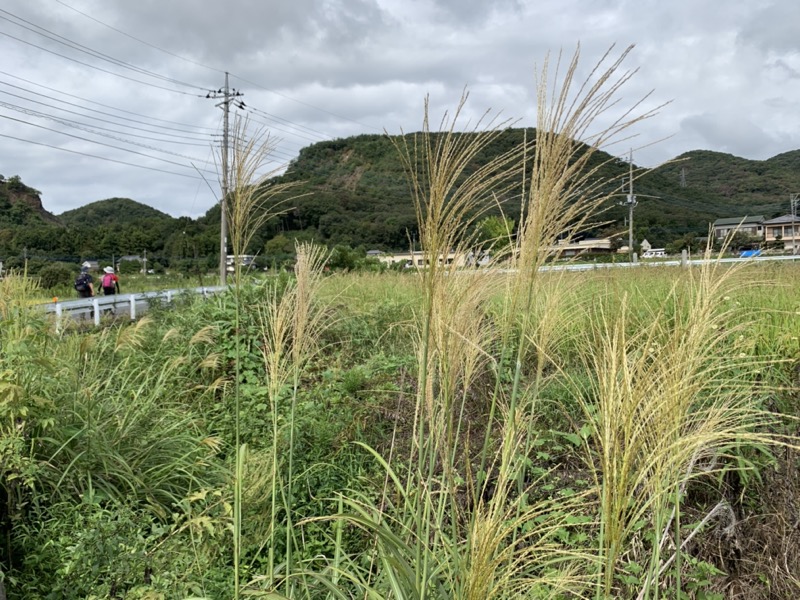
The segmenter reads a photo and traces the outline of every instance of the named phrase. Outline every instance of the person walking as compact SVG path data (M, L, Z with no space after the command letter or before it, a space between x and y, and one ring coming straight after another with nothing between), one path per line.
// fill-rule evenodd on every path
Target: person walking
M120 293L119 278L115 273L113 267L107 265L103 270L104 274L101 280L101 283L104 295L112 295Z
M89 298L95 295L92 276L89 272L89 267L88 263L84 263L81 267L80 273L76 279L74 285L76 291L77 291L80 298Z
M95 295L92 276L89 272L90 265L85 262L81 267L80 273L75 281L74 286L80 298L90 298ZM88 316L89 320L94 318L94 312L93 308L89 310Z

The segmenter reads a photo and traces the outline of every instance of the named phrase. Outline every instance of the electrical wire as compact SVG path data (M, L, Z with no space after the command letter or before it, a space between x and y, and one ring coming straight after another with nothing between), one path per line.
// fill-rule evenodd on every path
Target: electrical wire
M179 55L146 41L132 35L124 31L114 27L94 17L71 6L60 0L54 0L59 4L111 30L137 42L176 58L221 74L225 74L223 70L217 69L185 57Z
M18 86L0 80L0 84L45 98L64 104L121 120L159 128L159 131L154 131L150 129L145 129L96 117L57 106L1 90L0 93L22 99L26 101L83 117L93 118L98 121L122 126L149 133L160 133L165 129L182 133L195 133L180 129L161 126L156 125L137 120L87 108L71 102L65 101ZM189 136L175 135L174 137L188 140L199 141L206 141L209 134L201 134L198 136Z
M98 51L53 32L0 8L0 13L4 13L33 27L29 27L20 24L0 15L0 19L4 20L33 33L55 42L93 57L130 70L145 75L170 83L196 89L205 91L205 87L194 85L147 70Z
M224 73L225 71L171 52L112 26L69 5L61 0L55 0L61 5L107 28L144 45L194 65L199 66L218 73ZM346 120L366 128L382 133L383 129L365 124L353 119L338 114L304 101L299 100L288 95L271 89L230 72L231 76L253 86L281 97L337 118L338 119ZM334 136L315 131L318 134L329 140L334 138ZM283 119L289 124L294 122ZM297 124L298 128L304 126Z
M174 144L198 147L205 147L209 144L188 142L152 137L129 132L123 132L99 126L95 126L77 121L61 118L53 115L17 105L1 101L0 99L0 105L15 111L57 122L68 127L73 127L86 130L101 136L115 137L112 134L126 135L137 138Z
M125 148L75 135L67 132L61 131L5 115L0 114L0 117L16 122L63 135L87 142L133 154L166 163L171 164L185 168L193 168L182 163L163 158L155 157L138 151Z
M87 153L40 142L0 133L0 137L2 137L36 145L50 148L70 153L115 163L163 173L202 181L202 178L195 176L157 168L155 167L150 167L97 155Z
M107 134L94 129L90 126L72 121L60 119L51 115L28 109L0 101L0 105L15 111L32 116L46 119L68 127L72 127L99 136L144 148L165 154L167 154L193 161L200 161L197 158L141 143L125 138ZM159 141L165 141L169 142L169 140L156 140Z
M46 52L87 67L124 79L150 87L164 90L183 95L201 97L200 95L170 88L132 78L76 59L35 44L4 32L0 30L0 35L13 39L19 42L36 48Z
M192 125L173 121L150 116L120 108L105 104L50 87L32 81L12 74L5 71L0 70L0 75L4 75L47 90L69 97L110 109L120 112L160 122L190 128L211 130L209 131L219 132L219 127L215 128L197 125ZM31 90L30 93L36 93ZM100 113L104 115L109 113Z

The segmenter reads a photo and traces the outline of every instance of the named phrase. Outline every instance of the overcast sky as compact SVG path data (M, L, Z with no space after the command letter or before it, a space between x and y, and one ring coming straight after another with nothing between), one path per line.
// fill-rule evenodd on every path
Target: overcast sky
M522 126L535 126L534 73L548 51L571 54L580 42L583 66L588 70L610 45L637 45L624 66L640 70L621 92L621 110L652 90L647 108L669 101L656 117L638 126L634 140L610 151L619 155L636 145L634 162L651 167L691 149L713 150L760 160L800 147L800 0L305 0L229 0L221 3L190 0L3 0L0 19L0 174L15 175L42 192L43 207L56 214L103 198L128 197L176 216L201 216L218 198L216 159L223 113L206 94L223 86L225 70L247 107L236 110L257 126L266 126L277 146L271 168L278 168L311 143L364 133L415 131L421 129L424 97L429 94L434 118L456 105L464 87L470 89L469 113L477 116L490 109Z

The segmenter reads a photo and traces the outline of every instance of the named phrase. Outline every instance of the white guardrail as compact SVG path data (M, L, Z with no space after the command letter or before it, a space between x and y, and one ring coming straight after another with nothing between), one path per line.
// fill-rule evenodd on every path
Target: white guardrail
M128 312L131 321L136 320L137 316L145 312L157 300L167 304L171 303L174 297L184 294L196 294L205 297L226 290L228 286L214 286L128 294L122 294L64 301L58 301L40 305L46 313L55 314L56 326L59 330L65 318L92 320L95 326L99 326L102 314L112 314L117 317ZM764 256L744 258L694 259L683 258L676 260L657 261L647 260L635 262L611 263L572 263L556 265L546 265L541 267L541 271L588 271L612 268L665 267L700 265L713 262L728 263L756 263L778 261L794 261L800 259L800 254L789 256ZM493 272L511 272L506 269L498 269Z
M764 256L743 258L739 257L702 259L691 259L685 258L674 260L642 260L633 262L613 263L575 263L559 265L546 265L540 268L541 271L586 271L610 268L653 267L691 266L709 263L754 263L778 261L794 261L800 259L800 255L790 255L786 256Z
M40 305L46 313L54 315L56 327L59 331L65 318L91 320L96 327L100 325L101 315L111 315L118 317L124 314L129 314L131 321L135 321L139 315L144 313L155 302L170 304L175 297L188 294L208 297L213 294L226 290L228 286L217 286L213 287L203 287L113 295L52 302Z

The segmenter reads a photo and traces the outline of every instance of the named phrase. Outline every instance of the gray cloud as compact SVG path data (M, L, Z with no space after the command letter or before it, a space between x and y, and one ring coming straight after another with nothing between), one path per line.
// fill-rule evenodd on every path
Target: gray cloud
M218 143L221 112L205 92L223 86L223 71L230 71L232 85L243 92L249 117L280 141L272 167L291 159L302 147L320 140L357 134L419 130L424 96L430 94L435 119L455 105L466 85L471 92L465 118L477 119L489 108L524 125L535 125L534 73L549 50L553 62L562 49L566 60L580 41L583 56L577 77L589 77L593 65L611 45L638 44L625 67L640 71L622 90L620 110L654 90L644 109L673 100L660 114L631 130L635 138L609 150L623 155L636 146L636 162L653 165L693 148L719 150L756 158L800 147L800 116L790 99L800 96L800 54L793 30L800 4L785 0L756 5L705 0L536 0L297 0L269 3L253 0L198 4L195 0L143 0L123 4L91 0L65 0L53 3L6 0L0 16L0 49L5 59L0 71L0 134L28 141L0 137L0 174L16 174L43 192L44 206L55 213L104 197L127 196L173 214L202 214L216 199L185 158L157 152L158 148L190 157L215 186L214 144ZM158 79L77 52L15 24L13 14L82 45L174 81ZM117 131L95 136L18 110L34 110ZM56 56L57 52L129 79ZM49 146L100 156L103 160L53 149ZM596 126L603 127L619 114L608 113ZM84 116L68 115L57 107L80 111ZM53 52L11 39L10 34ZM65 133L104 142L106 147ZM111 134L141 145L118 142ZM19 78L50 87L47 91ZM179 173L170 175L140 167Z
M710 148L740 156L747 154L754 158L767 158L775 149L775 140L761 127L750 120L738 114L725 112L699 114L682 119L681 130L697 137L704 148Z

